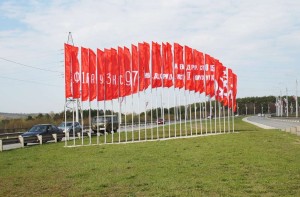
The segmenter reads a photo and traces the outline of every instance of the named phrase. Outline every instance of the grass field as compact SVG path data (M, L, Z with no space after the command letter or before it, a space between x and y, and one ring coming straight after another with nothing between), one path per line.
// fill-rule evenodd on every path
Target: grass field
M300 196L300 137L277 130L264 130L244 122L239 117L236 121L235 127L238 132L226 134L192 138L127 144L111 144L96 146L86 146L74 148L64 147L64 142L40 145L7 151L0 153L0 196Z

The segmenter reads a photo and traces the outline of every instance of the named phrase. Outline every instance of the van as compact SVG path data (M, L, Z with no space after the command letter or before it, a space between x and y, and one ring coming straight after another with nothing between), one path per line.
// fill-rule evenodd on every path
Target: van
M112 131L117 132L117 131L119 128L119 120L117 115L107 115L103 116L97 116L92 118L92 130L95 132L99 131L100 132L104 133L104 131L111 133Z

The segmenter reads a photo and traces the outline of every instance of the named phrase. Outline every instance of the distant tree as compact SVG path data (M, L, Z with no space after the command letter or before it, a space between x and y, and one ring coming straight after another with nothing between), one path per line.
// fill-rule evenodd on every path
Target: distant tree
M41 113L39 113L37 117L37 119L42 119L43 118L43 114Z
M30 115L28 115L26 120L28 121L33 120L33 117Z

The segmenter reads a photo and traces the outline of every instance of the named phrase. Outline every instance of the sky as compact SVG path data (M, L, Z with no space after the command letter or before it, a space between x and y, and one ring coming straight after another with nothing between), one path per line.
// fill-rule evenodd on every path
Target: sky
M296 95L296 80L300 81L300 1L290 0L225 0L221 1L213 0L154 0L150 1L136 0L57 0L49 1L27 0L0 0L0 112L17 113L39 113L60 112L64 110L64 56L63 46L68 40L68 35L71 31L74 45L94 49L115 48L119 46L129 46L143 41L151 43L151 41L177 43L188 46L208 54L220 60L224 66L231 68L238 77L238 98L257 96L264 96L285 94Z

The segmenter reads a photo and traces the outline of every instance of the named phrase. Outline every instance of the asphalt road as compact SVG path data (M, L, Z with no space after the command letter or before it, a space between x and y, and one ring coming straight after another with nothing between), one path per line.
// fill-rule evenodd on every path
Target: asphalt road
M269 129L283 129L293 127L300 126L300 122L294 119L283 119L271 118L255 116L251 116L244 119L244 120L248 122L256 125L262 128Z

